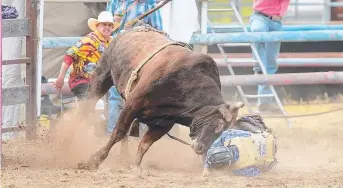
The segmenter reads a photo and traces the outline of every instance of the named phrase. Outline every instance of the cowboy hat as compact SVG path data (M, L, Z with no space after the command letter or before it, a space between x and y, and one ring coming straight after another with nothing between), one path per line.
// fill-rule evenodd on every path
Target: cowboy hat
M97 24L102 23L113 23L114 29L118 28L120 25L120 23L114 21L114 18L111 12L106 11L103 11L98 15L98 19L93 18L89 18L88 20L88 24L89 28L93 31L97 31Z

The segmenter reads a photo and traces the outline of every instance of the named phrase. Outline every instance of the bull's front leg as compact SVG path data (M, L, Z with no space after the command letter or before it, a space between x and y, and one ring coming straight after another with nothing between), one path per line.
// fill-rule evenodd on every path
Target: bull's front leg
M82 162L78 164L78 168L81 169L97 169L102 162L106 159L110 151L114 144L122 140L128 131L132 121L134 120L134 107L129 105L125 105L121 113L117 122L117 124L109 140L106 145L90 157L90 159L86 162Z
M158 140L167 133L169 132L174 124L173 122L172 124L168 125L163 125L163 127L159 126L151 125L153 126L148 126L148 130L147 131L140 142L134 163L132 167L135 170L140 170L140 166L144 155L153 143Z
M139 138L139 122L136 118L131 124L131 131L126 135L124 137L121 141L120 158L127 160L131 158L131 155L130 155L128 143L129 143L129 136L133 136L132 133L134 131Z

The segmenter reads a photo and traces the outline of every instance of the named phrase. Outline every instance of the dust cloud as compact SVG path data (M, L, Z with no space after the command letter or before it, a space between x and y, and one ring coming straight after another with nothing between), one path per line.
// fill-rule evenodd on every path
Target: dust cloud
M130 156L120 156L120 142L113 146L110 154L98 170L88 171L76 169L77 163L88 159L92 154L105 145L109 138L104 134L105 124L97 117L89 117L85 124L75 118L75 111L71 111L66 114L65 120L58 123L48 131L44 129L40 129L39 139L33 140L26 140L22 137L7 142L3 144L4 161L3 159L1 182L2 187L125 187L250 187L343 187L343 153L342 149L343 141L343 119L342 112L336 112L313 117L307 117L291 119L293 127L288 128L284 119L264 119L268 126L273 129L278 138L278 152L277 157L279 162L276 168L270 172L254 178L236 177L219 172L214 173L211 177L205 178L201 176L202 168L201 158L194 153L191 148L167 137L163 137L153 145L143 158L142 167L143 171L140 175L132 171L129 167L135 156L139 140L131 136L129 140ZM172 132L178 132L177 136L186 141L190 141L188 128L176 126ZM324 109L319 105L317 110Z

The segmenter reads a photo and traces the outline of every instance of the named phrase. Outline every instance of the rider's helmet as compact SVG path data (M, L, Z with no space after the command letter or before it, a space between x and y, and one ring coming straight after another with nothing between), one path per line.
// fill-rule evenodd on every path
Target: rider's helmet
M233 150L235 146L224 146L226 145L218 147L210 148L207 153L208 153L208 165L212 167L210 168L214 168L218 169L230 166L233 163L234 159Z

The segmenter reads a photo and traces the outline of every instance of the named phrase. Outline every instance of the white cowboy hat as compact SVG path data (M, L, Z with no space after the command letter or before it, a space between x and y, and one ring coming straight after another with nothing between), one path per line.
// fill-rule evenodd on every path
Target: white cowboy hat
M114 21L114 18L111 12L106 11L102 11L98 16L98 19L93 18L89 18L88 20L88 24L89 28L93 31L97 31L97 24L102 23L113 23L115 29L119 27L120 25L120 23Z

